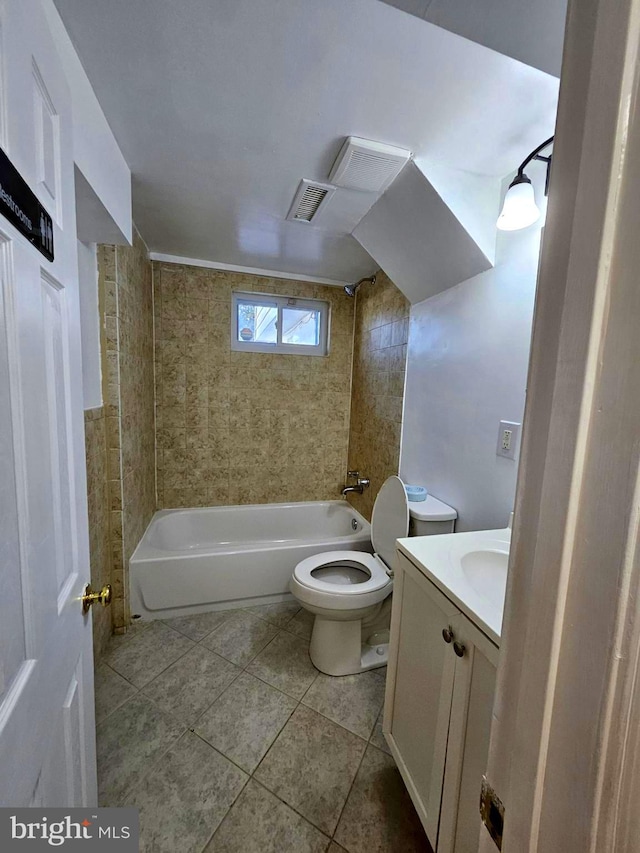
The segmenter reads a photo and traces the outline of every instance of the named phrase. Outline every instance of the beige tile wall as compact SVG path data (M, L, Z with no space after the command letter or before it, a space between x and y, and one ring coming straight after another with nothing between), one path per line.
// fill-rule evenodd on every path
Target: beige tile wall
M341 288L177 265L154 263L158 507L162 508L337 498L345 476L348 444L354 305ZM327 300L331 305L331 355L320 357L231 352L230 347L230 298L233 290L265 292Z
M408 336L409 303L385 273L378 271L376 285L363 284L357 292L354 343L354 359L348 463L349 469L358 471L371 479L371 485L362 496L352 493L348 498L356 509L369 519L379 488L388 476L398 473L407 344Z
M107 456L106 423L104 407L85 410L85 443L87 470L87 482L90 558L90 576L92 587L97 590L107 583L111 583L111 558L109 524L109 497L107 475ZM107 644L111 633L111 613L109 609L95 606L92 610L94 650L94 658L99 659Z
M114 587L113 628L121 632L129 622L128 561L157 507L199 506L337 498L348 468L357 468L372 479L372 487L362 496L351 496L352 503L368 518L380 484L398 469L409 304L385 274L379 272L376 286L363 285L354 302L340 288L169 264L151 265L143 241L136 234L133 248L105 246L99 248L99 272L105 331L104 365L105 408L85 413L91 532L92 582L97 586L110 579ZM331 352L327 358L231 352L230 347L230 303L234 289L324 299L331 303ZM94 613L97 651L102 649L109 632L108 610Z
M123 631L129 623L128 578L128 562L156 508L155 477L154 375L153 340L153 295L151 265L145 244L135 231L133 246L101 246L98 253L99 281L105 311L106 345L104 353L106 382L106 398L107 467L109 482L110 520L114 600L111 607L115 631Z

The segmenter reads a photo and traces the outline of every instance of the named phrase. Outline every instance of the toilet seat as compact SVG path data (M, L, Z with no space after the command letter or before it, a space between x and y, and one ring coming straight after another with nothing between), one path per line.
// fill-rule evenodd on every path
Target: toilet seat
M347 596L356 596L377 591L385 587L391 582L387 572L387 565L376 555L365 552L347 551L330 551L317 554L302 560L296 567L293 575L297 582L308 589ZM356 583L331 583L313 575L314 570L335 566L337 570L341 565L356 568L369 574L369 579Z
M356 619L370 607L379 604L392 592L393 582L387 571L395 559L395 540L408 534L409 514L406 493L402 481L396 476L391 476L385 481L375 501L371 526L372 543L376 553L346 550L322 552L304 559L295 567L289 588L295 598L318 615L323 609L326 613L351 611ZM313 574L320 569L330 569L333 565L338 571L341 564L347 568L358 569L370 576L362 582L354 582L353 573L345 572L339 581L331 582Z

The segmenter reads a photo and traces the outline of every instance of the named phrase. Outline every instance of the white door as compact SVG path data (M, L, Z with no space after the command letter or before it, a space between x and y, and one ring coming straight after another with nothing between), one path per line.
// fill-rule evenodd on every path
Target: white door
M69 90L38 0L5 0L0 5L0 145L53 217L55 261L49 262L0 215L0 579L0 805L92 806L96 800L91 619L83 617L80 598L89 573L84 447L73 161Z
M435 849L437 842L456 659L450 642L445 641L443 634L461 612L403 556L398 554L394 586L389 666L385 699L384 730L399 768L430 841Z

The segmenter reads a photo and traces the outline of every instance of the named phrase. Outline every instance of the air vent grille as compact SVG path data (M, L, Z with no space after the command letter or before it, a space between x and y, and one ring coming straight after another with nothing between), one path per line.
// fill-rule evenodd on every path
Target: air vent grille
M318 183L303 179L298 188L291 207L287 217L288 220L310 223L319 215L320 209L324 207L336 190L333 186Z
M346 168L350 185L352 188L366 189L373 183L381 187L397 170L396 164L391 162L386 158L358 151L354 151L351 155Z
M312 185L308 185L301 197L294 215L295 219L310 221L316 213L327 194L328 190Z
M410 158L411 152L404 149L354 137L348 137L343 146L330 175L330 181L337 186L363 191L380 192L387 188Z

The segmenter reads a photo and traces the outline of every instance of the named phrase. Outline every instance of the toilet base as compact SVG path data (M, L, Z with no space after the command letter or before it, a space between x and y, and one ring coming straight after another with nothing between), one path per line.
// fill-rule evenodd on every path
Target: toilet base
M332 676L350 675L385 666L388 660L389 644L388 630L376 631L363 625L363 620L333 621L316 614L309 652L313 665L322 672Z

